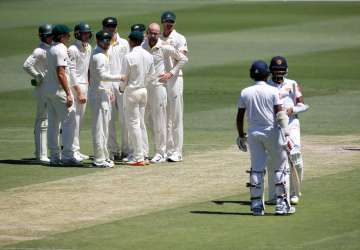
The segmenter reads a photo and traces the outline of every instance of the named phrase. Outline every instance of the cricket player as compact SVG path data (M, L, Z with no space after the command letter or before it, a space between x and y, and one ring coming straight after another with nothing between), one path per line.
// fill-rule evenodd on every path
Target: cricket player
M283 102L283 106L289 118L289 136L291 148L288 149L290 161L291 161L295 168L290 168L291 173L290 178L290 199L291 203L295 205L298 204L301 193L300 192L300 186L303 179L303 161L301 153L300 132L300 123L298 117L299 114L308 110L309 106L304 103L304 99L299 85L296 81L286 78L288 71L287 59L281 56L276 56L271 59L270 66L272 77L268 82L268 84L278 89L280 93L280 98ZM275 199L274 185L269 180L269 198L270 202ZM273 171L269 170L268 178L272 180ZM293 173L293 171L297 171L297 173Z
M74 104L75 112L75 116L70 117L63 125L63 128L70 124L75 123L75 135L74 139L73 146L75 153L74 157L79 161L88 160L90 156L80 153L80 143L79 139L81 126L85 112L87 100L89 80L88 81L89 68L89 64L91 53L91 46L89 42L92 36L91 28L89 24L81 22L75 26L74 31L74 35L76 39L73 44L69 47L68 52L70 60L70 79L72 87L71 88L74 98L75 96ZM70 121L73 117L76 121Z
M155 154L151 161L153 163L160 163L166 161L166 135L167 131L166 129L167 121L166 117L167 99L167 94L166 87L168 80L177 75L188 60L186 56L170 45L164 45L160 39L160 25L156 23L153 23L149 25L147 32L147 37L142 45L142 47L152 55L154 60L155 74L157 77L153 84L149 84L147 88L148 92L148 104L154 138L155 146ZM170 71L165 71L165 61L169 58L178 62Z
M124 102L127 127L131 140L132 158L128 163L128 165L135 166L145 166L145 160L148 149L148 141L146 128L144 119L146 103L147 103L147 91L146 86L155 80L155 72L153 56L141 47L141 45L144 39L144 33L140 31L134 31L129 34L129 41L131 52L124 58L121 74L126 78L125 89L120 89L124 92L125 104Z
M75 121L71 116L75 116L74 99L70 88L69 79L69 61L68 50L66 44L69 42L71 29L65 25L59 24L53 28L53 37L54 43L47 54L47 60L48 70L41 86L41 90L46 99L48 114L48 146L50 150L50 166L67 165L72 165L79 166L83 164L74 157L73 141L75 129L75 123L73 122L62 128L62 139L63 149L60 156L59 133L60 125L65 123L68 118L70 117L70 121Z
M270 72L266 63L262 61L255 61L250 68L250 77L256 81L253 85L242 90L238 103L237 126L239 136L237 139L237 144L240 150L247 151L247 140L251 157L250 182L248 185L250 187L251 203L251 208L253 215L258 216L264 215L265 206L264 205L264 179L265 169L268 159L268 164L272 166L275 172L274 180L276 184L275 192L277 197L276 204L275 213L279 215L290 214L295 212L295 208L290 205L287 185L288 173L289 169L286 152L279 141L280 134L279 125L286 135L288 135L288 117L282 107L282 101L280 100L278 90L268 85L266 82ZM244 118L245 112L247 116L248 126L248 135L247 139L243 129L244 125Z
M183 157L182 155L183 141L183 73L180 69L179 73L173 76L167 75L164 80L168 80L166 85L167 89L168 106L167 107L167 118L168 122L167 127L167 153L168 161L173 162L177 162L182 161ZM186 55L188 51L186 38L175 30L176 15L170 11L166 11L161 16L161 22L163 25L163 32L161 38L164 42L164 44L169 44L182 53ZM168 73L178 62L172 58L167 58L165 66L165 69Z
M108 51L111 45L112 35L111 33L104 31L100 31L96 33L97 47L93 50L90 61L90 77L89 98L89 102L92 109L92 131L94 155L93 167L113 168L114 163L110 158L108 149L109 127L111 116L112 102L114 102L115 95L113 91L113 82L119 82L125 79L119 75L112 75L110 72L110 61Z
M119 92L119 82L113 82L113 92L115 96L115 100L112 104L112 112L109 131L109 145L110 155L111 159L116 160L121 160L125 158L125 160L130 153L129 142L128 134L125 121L125 117L123 104L124 102L123 98L123 94ZM122 61L127 53L128 54L130 49L127 40L120 37L117 31L118 22L115 17L106 17L102 22L103 30L112 34L112 38L111 45L108 51L109 58L110 62L110 73L114 75L119 75L121 71ZM120 148L117 142L116 135L116 121L117 117L119 117L121 128L121 155L120 152Z
M37 100L36 113L34 128L35 153L35 157L38 162L46 164L50 162L47 152L47 129L48 125L46 103L45 99L40 90L40 88L47 70L47 61L46 57L52 43L53 37L52 32L52 28L53 28L51 24L40 25L38 32L41 41L39 45L33 52L25 61L23 67L26 72L32 77L31 84L35 86L34 94Z

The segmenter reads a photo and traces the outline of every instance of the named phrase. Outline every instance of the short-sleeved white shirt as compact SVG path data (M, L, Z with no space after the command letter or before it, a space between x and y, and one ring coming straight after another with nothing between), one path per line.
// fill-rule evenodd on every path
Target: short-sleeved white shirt
M47 55L47 60L48 70L42 85L43 91L48 94L65 94L65 93L61 85L57 75L57 67L61 66L65 66L66 75L69 83L69 58L67 48L63 43L56 43L52 45Z
M274 108L275 105L281 105L282 103L279 97L279 93L277 89L269 85L263 81L258 81L253 85L242 90L238 102L238 108L242 108L246 109L246 112L249 128L256 127L260 127L262 128L267 127L271 127L275 126L276 122Z
M89 64L91 53L91 45L87 43L88 44L83 44L81 41L77 40L68 48L69 53L70 63L69 67L70 69L70 76L71 84L87 84L88 82L88 76Z
M280 94L280 98L283 102L284 109L288 109L294 107L296 104L296 98L298 98L302 96L301 90L297 82L293 80L285 78L284 77L284 81L280 84L277 83L271 80L268 81L268 84L278 89Z
M140 46L135 46L129 54L125 56L123 63L121 75L125 75L128 79L126 88L136 89L143 88L147 86L147 84L152 83L156 78L154 64L153 56L148 52Z

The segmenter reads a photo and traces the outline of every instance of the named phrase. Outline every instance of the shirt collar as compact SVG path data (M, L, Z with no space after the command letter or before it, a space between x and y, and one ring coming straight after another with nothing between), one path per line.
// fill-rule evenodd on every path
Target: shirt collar
M255 84L258 85L265 85L268 84L264 81L256 81Z

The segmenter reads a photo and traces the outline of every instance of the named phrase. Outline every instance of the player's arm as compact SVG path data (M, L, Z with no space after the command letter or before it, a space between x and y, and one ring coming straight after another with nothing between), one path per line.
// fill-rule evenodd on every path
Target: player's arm
M244 128L244 118L246 109L244 108L239 108L237 113L237 117L236 121L238 134L239 137L245 137Z
M244 120L246 109L246 107L242 93L241 93L240 97L238 101L238 110L237 114L236 123L237 128L238 136L236 140L237 145L240 151L247 152L247 137L245 132L244 131Z
M60 84L65 92L66 94L66 103L67 107L71 107L73 103L73 99L70 90L66 75L66 67L64 66L57 66L57 76L59 80Z
M33 77L38 84L41 83L44 77L42 73L37 71L35 68L35 66L38 62L40 59L42 55L40 50L39 49L35 49L33 53L26 59L23 65L23 69L32 77Z
M162 47L164 54L165 57L169 57L177 61L176 65L168 72L165 72L160 75L160 79L158 79L162 82L165 82L178 73L184 66L188 61L188 58L182 53L171 46L164 46Z
M119 82L123 80L124 78L120 75L113 75L107 72L105 67L106 59L101 57L97 57L94 61L95 61L96 67L96 69L101 80L101 81L110 82Z
M69 62L70 78L70 82L75 92L77 101L81 104L85 104L86 102L86 96L82 92L78 82L77 81L77 75L76 71L77 65L77 55L75 50L70 47L68 51L70 61Z
M301 88L299 84L295 82L294 84L295 100L296 105L288 110L288 115L294 115L305 112L309 109L309 105L305 104L304 102L304 98L301 92Z

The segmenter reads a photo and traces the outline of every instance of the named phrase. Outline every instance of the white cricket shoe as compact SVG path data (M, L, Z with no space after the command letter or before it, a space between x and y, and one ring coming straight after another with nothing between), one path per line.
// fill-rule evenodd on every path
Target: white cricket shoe
M297 205L299 202L299 197L295 195L293 197L292 195L290 199L291 205Z
M167 157L169 158L167 158L169 162L181 162L183 160L182 155L178 154L180 153L175 152L169 156Z
M49 164L50 163L50 159L47 157L40 157L36 159L37 162L41 164Z
M87 155L83 154L80 152L78 152L78 154L82 160L88 160L91 158Z
M296 210L295 207L289 206L285 201L281 201L283 202L278 203L275 208L275 214L278 215L287 215L294 214Z
M113 168L115 164L114 163L112 160L108 159L109 160L106 160L101 163L95 163L95 161L92 165L93 167L98 168Z
M161 154L157 153L150 161L150 162L155 164L157 163L161 163L166 162L165 156L164 158Z

